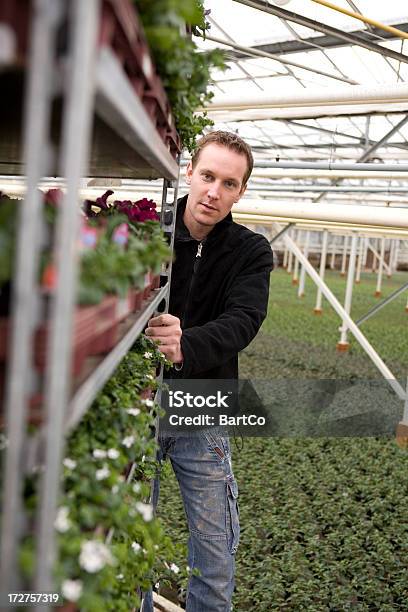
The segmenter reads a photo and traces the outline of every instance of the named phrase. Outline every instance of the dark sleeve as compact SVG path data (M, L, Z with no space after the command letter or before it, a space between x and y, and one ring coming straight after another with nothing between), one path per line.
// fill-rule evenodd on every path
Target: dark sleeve
M231 287L226 298L224 312L215 319L201 326L192 327L182 331L181 346L184 358L183 374L185 378L216 367L229 360L248 345L257 333L266 315L268 302L270 273L273 267L273 256L269 243L262 237L254 255L249 262L233 280Z

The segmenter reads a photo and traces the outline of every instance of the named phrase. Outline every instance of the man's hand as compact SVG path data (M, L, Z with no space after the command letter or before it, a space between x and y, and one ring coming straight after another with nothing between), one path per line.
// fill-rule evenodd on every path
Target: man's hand
M163 314L149 320L148 325L145 331L145 334L154 341L159 343L159 349L173 364L178 364L183 362L183 356L180 343L182 332L180 324L180 319L170 314Z

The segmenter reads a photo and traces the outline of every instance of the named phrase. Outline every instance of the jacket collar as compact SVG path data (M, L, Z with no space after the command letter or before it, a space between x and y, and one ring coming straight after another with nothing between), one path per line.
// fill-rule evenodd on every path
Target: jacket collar
M187 202L188 194L178 199L177 206L176 229L176 238L184 241L191 240L196 240L190 235L189 231L185 225L183 218ZM222 221L218 222L210 232L205 239L205 241L212 242L232 224L233 224L233 219L230 211Z

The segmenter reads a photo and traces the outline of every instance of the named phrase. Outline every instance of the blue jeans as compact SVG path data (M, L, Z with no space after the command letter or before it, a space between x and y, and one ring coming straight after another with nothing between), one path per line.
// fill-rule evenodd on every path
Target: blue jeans
M232 471L229 439L212 431L204 431L187 436L159 436L160 449L157 458L161 461L169 457L180 487L189 529L188 554L188 564L191 569L196 568L200 571L200 576L190 576L187 592L186 611L191 612L229 612L231 608L231 600L234 588L235 555L239 540L238 486ZM152 593L148 592L144 600L143 612L153 612ZM156 507L158 500L159 482L156 478L152 503Z

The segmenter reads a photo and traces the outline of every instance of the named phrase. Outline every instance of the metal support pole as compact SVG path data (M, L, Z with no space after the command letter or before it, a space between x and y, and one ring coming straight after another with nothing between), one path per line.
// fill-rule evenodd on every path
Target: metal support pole
M358 252L357 269L356 274L355 283L358 284L361 282L361 275L362 263L364 255L364 247L365 239L364 237L360 237L359 248Z
M380 240L380 256L378 270L377 280L377 284L375 293L375 297L381 297L382 278L384 266L385 243L385 239L383 236Z
M354 282L355 266L357 247L358 234L353 231L352 237L347 279L345 300L344 309L347 314L350 315L352 299L353 286ZM340 340L337 344L337 350L342 351L348 350L349 346L347 339L347 326L344 320L341 329L341 336Z
M396 240L395 249L394 247L394 252L393 265L392 270L395 272L397 272L398 268L398 260L399 254L400 240Z
M305 291L305 278L306 274L304 266L302 264L300 275L299 285L298 292L298 296L299 298L304 297ZM309 254L309 244L310 232L306 231L305 241L304 246L304 250L303 250L305 258L307 259Z
M364 242L364 246L363 265L363 269L365 270L367 266L368 247L368 239L369 238L365 237Z
M308 274L317 286L321 287L324 296L342 320L349 330L365 351L378 369L393 389L400 399L405 401L407 397L406 391L400 384L361 331L334 295L325 282L322 282L317 272L306 258L293 240L289 236L285 236L284 239L288 246L305 267ZM281 226L277 223L273 223L279 232Z
M291 274L293 265L293 254L291 250L289 248L288 252L287 271L287 273ZM294 238L296 234L296 230L291 230L292 235L293 233L293 238Z
M389 240L390 245L389 250L388 264L388 268L387 277L390 278L392 274L393 270L393 262L395 245L395 241L392 239Z
M348 235L344 236L343 249L342 261L341 266L341 276L345 276L347 259L348 243Z
M289 252L287 248L285 246L284 250L283 259L283 268L286 268L288 263L288 256Z
M330 269L333 270L334 270L335 265L336 247L337 237L335 236L333 236L332 243L331 255L330 264Z
M319 275L323 283L324 280L326 264L327 251L328 237L328 231L324 229L322 239L322 246L321 257L320 262ZM314 310L314 314L322 314L322 292L320 287L318 287L317 294L316 304Z
M292 279L292 284L294 285L298 285L299 281L299 260L294 253L295 262L294 260L294 267ZM299 230L297 232L297 242L300 246L302 232L303 231Z
M407 282L379 303L373 307L362 317L355 322L359 326L364 322L370 318L377 312L379 311L385 306L392 301L402 293L408 289L408 282Z
M33 332L36 323L38 306L37 281L40 247L42 196L38 189L39 180L48 172L49 151L48 132L53 84L50 78L53 64L55 32L57 27L59 3L54 0L38 0L32 3L31 47L28 54L29 62L24 113L24 165L27 176L27 192L21 209L22 221L16 245L17 259L12 303L13 323L8 372L6 403L6 428L8 443L5 461L3 482L0 569L0 593L7 593L19 588L19 574L17 568L17 555L22 517L22 505L21 500L23 484L22 472L28 399L31 392L31 371Z
M60 474L63 450L63 425L68 398L71 363L72 318L75 295L77 269L76 244L79 229L80 211L78 204L78 191L81 177L85 175L89 151L92 115L93 111L95 62L97 53L97 28L99 20L99 0L75 1L69 4L72 29L70 55L71 59L63 123L61 156L60 160L62 176L66 177L67 189L57 220L56 237L58 281L52 311L52 326L47 353L49 357L46 379L45 407L46 411L46 425L45 429L46 449L45 471L41 481L41 491L38 512L37 564L35 586L37 592L54 590L53 568L55 557L55 531L54 524L60 485ZM36 610L43 612L51 607L49 604L36 606Z

